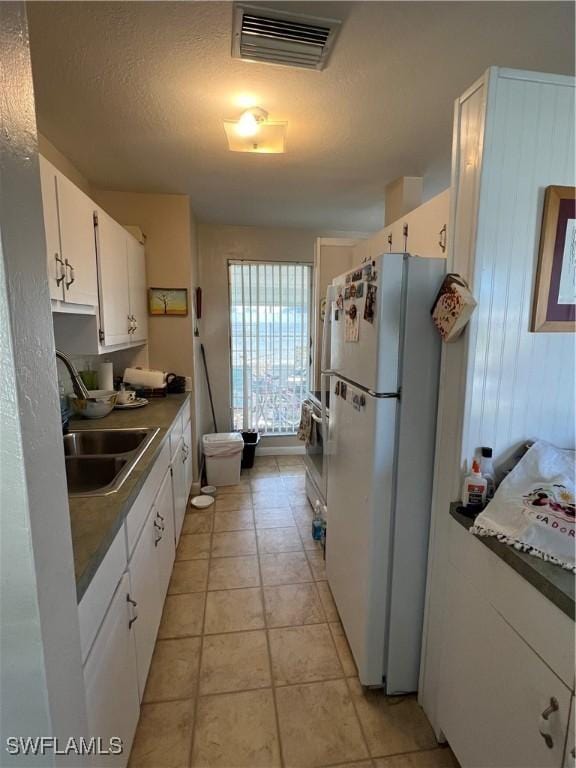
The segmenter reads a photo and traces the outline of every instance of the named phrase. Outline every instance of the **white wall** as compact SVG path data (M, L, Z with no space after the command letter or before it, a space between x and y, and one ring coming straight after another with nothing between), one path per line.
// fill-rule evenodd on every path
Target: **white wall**
M228 260L285 261L313 263L316 233L311 231L287 229L229 226L203 223L199 227L199 243L201 284L203 291L203 309L202 332L207 358L214 399L218 428L221 432L230 430L230 378ZM211 418L205 404L202 408L205 428L212 432ZM266 444L277 443L279 439L269 440ZM293 439L281 443L294 443Z
M551 184L574 185L574 79L494 69L457 101L454 134L451 214L448 270L457 272L467 279L479 304L462 339L443 348L429 564L428 589L420 699L438 734L442 726L437 697L443 641L451 617L444 616L446 545L449 502L459 498L463 468L480 445L493 446L496 463L526 439L542 438L562 447L574 447L574 334L531 334L529 327L545 188Z
M47 274L33 94L24 3L0 3L0 114L2 118L0 137L0 188L11 192L0 196L0 431L0 598L1 604L0 645L2 766L59 763L50 755L36 759L8 756L3 739L8 735L69 737L87 734L74 569L63 450L55 450L62 438Z

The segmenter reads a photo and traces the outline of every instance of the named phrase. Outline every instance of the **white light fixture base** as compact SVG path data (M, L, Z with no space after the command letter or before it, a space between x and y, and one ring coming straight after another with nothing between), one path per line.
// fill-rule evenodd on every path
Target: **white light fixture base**
M237 130L239 120L224 120L224 127L228 141L229 151L269 154L284 153L286 150L286 144L287 122L263 121L258 123L258 130L256 134L252 136L240 136Z

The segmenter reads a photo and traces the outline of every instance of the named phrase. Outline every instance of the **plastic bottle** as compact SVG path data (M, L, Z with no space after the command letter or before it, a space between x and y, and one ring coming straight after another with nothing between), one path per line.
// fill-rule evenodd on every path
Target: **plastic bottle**
M323 537L323 528L324 528L322 515L321 512L321 505L320 501L316 501L314 515L312 522L312 538L316 541L321 541Z
M488 447L481 447L480 472L487 482L487 488L486 499L489 500L494 497L495 489L495 472L492 459L493 453L492 448Z
M474 457L471 473L465 477L463 486L462 499L464 507L475 507L480 508L485 504L487 491L487 480L482 475L480 471L480 466L478 460Z

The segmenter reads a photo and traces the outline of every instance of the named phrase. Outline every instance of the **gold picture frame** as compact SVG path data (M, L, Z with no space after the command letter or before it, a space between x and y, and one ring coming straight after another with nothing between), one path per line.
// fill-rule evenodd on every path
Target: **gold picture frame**
M576 314L576 187L550 186L546 189L542 222L538 262L536 275L530 331L535 332L574 332L576 328L575 318Z
M177 289L152 287L148 289L148 307L149 315L154 317L165 316L188 316L188 292L186 288Z

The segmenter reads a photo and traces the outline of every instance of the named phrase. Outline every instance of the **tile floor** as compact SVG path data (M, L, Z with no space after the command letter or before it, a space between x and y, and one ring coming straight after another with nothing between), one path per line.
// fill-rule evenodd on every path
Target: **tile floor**
M314 766L347 766L351 768L452 768L458 766L449 748L437 748L433 733L414 697L390 698L362 689L326 578L322 553L310 536L312 511L304 495L304 466L300 457L264 457L257 459L254 469L243 473L240 485L220 489L215 505L206 512L187 512L142 707L141 716L130 760L130 768L306 768Z

